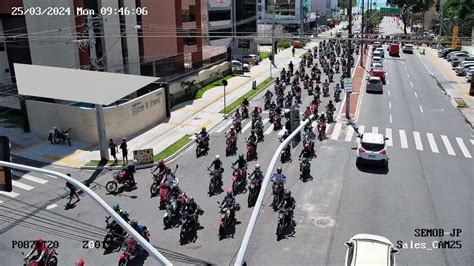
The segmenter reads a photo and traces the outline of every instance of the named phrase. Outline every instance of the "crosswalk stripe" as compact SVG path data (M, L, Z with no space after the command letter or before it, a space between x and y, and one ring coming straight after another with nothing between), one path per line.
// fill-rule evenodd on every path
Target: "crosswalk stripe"
M372 133L377 134L378 134L378 127L372 127Z
M341 130L342 124L338 122L338 124L337 122L334 128L333 133L331 137L331 139L336 140L337 140Z
M352 141L351 140L354 133L354 131L352 127L347 127L346 130L346 134L347 132L345 139L346 142Z
M2 204L4 202L0 200L0 204Z
M248 123L242 128L241 133L243 133L248 129L251 127L251 122Z
M472 157L464 143L462 139L458 137L456 137L456 140L463 154L466 158L472 158Z
M272 123L270 126L264 133L266 135L270 134L273 130L274 125Z
M408 148L407 138L404 130L399 130L401 145L402 148Z
M417 150L423 150L423 147L420 135L420 133L416 131L413 131L414 138L415 142L415 146Z
M437 153L439 153L439 151L433 135L434 134L428 133L427 134L428 142L429 142L432 152Z
M285 129L282 129L276 134L280 136L284 135L285 131Z
M26 190L30 190L34 188L34 187L28 185L17 181L16 180L12 180L12 184L15 188L16 187Z
M230 120L225 123L224 124L224 125L217 130L215 131L218 133L222 132L226 128L232 123L232 120Z
M12 171L12 175L17 176L23 179L27 179L27 180L41 184L44 184L48 182L47 180L40 178L27 174L19 173L21 172Z
M19 194L15 192L10 192L0 191L0 195L4 195L9 197L14 198L18 196L19 196Z
M393 146L392 133L392 129L390 128L386 128L386 131L385 136L389 139L386 142L388 146Z
M262 125L264 125L271 120L268 118L262 120Z
M471 139L470 141L473 146L474 144L474 139Z
M447 136L443 135L441 135L441 137L446 148L449 155L455 156L456 155Z
M363 134L365 129L365 126L361 125L360 125L358 130L360 134Z

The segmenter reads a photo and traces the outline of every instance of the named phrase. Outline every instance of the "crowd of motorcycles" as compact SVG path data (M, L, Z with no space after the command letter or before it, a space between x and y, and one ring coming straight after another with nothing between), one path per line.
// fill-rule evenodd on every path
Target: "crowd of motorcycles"
M247 173L247 162L258 159L257 144L264 141L264 125L261 114L264 110L268 110L269 118L274 130L286 130L279 140L283 142L290 134L291 128L289 116L283 110L302 103L302 92L306 91L310 101L303 114L303 119L310 119L317 122L317 132L313 128L312 123L308 123L304 130L303 148L299 157L300 165L300 179L305 182L311 178L311 160L316 157L314 142L316 137L322 142L325 138L326 123L333 123L335 109L331 99L324 112L318 112L322 98L329 98L332 92L334 102L341 101L342 82L335 82L334 75L345 77L346 58L355 48L349 49L345 40L324 40L316 47L304 54L296 70L291 61L286 71L285 67L276 79L273 92L269 90L265 93L263 108L257 106L250 111L248 99L245 99L234 115L230 130L226 133L225 156L233 156L237 154L237 139L242 130L241 122L245 119L251 119L251 134L246 140L246 156L240 154L237 161L232 166L232 188L229 188L223 201L218 203L220 216L218 233L219 239L226 238L230 227L236 225L235 213L241 207L235 200L236 195L248 192L248 206L253 208L258 197L263 179L263 173L258 164L252 173ZM176 175L178 164L173 171L161 160L157 167L152 170L153 182L150 188L151 197L158 196L160 209L164 210L163 221L164 228L181 227L179 241L182 245L197 238L197 231L199 227L199 216L205 212L195 203L193 198L181 189ZM103 248L112 249L118 245L122 247L118 265L126 265L131 258L143 253L141 247L114 221L110 221L110 217L106 217L106 227L108 231L103 242ZM283 206L286 199L285 180L276 180L272 177L272 207L278 214L277 237L281 237L285 229L291 224L294 207ZM218 155L207 169L210 177L208 192L209 196L221 194L223 184L223 170L222 163ZM114 179L106 184L106 189L111 193L116 192L119 184L131 187L135 185L134 177L135 167L133 163L114 175ZM209 151L209 135L204 128L202 132L196 134L196 157L206 156ZM128 214L115 205L114 209L146 239L150 238L150 230L145 226L141 226L134 220L130 221ZM282 164L292 162L291 144L288 144L281 153L280 160ZM327 78L323 82L321 77L324 72ZM349 65L354 64L351 53ZM284 116L287 120L284 126L282 121ZM276 174L282 175L280 167Z

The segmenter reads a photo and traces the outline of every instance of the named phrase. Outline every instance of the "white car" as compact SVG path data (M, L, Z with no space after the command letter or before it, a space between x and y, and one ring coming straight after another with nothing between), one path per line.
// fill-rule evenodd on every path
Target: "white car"
M378 57L382 58L384 57L384 53L378 50L375 50L372 54L373 57Z
M377 133L364 133L357 136L357 150L356 165L360 165L362 163L377 163L381 164L385 167L388 167L388 163L387 146L386 140L389 140L384 135Z
M379 69L383 69L383 65L379 63L372 63L371 66L371 71L378 68Z
M375 63L381 63L379 64L383 65L383 59L379 56L373 56L372 59L372 61L370 62Z
M384 237L371 234L358 234L354 236L347 242L344 244L348 247L346 254L344 265L349 266L367 265L388 266L392 266L396 265L395 256L399 251L395 249L391 241Z
M378 41L376 41L373 43L373 47L376 48L382 47L382 43Z
M380 52L381 56L380 57L384 58L385 50L381 47L379 47L375 49L375 52L378 52L376 51Z

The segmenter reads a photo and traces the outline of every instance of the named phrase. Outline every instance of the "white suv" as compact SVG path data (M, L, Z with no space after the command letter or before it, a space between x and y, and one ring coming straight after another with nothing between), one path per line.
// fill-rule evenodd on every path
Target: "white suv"
M388 166L388 162L387 147L386 140L389 140L384 135L376 133L365 133L357 136L357 153L356 164L358 165L363 162L372 163L379 163L386 167Z
M369 234L358 234L354 236L347 242L345 244L348 248L346 254L344 265L349 266L367 265L388 266L392 266L396 265L395 260L395 255L399 253L399 252L387 238L381 236Z

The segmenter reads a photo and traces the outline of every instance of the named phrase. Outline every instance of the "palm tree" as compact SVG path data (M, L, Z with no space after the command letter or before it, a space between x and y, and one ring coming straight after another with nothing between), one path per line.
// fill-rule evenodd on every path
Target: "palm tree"
M185 89L185 93L191 93L194 97L194 92L202 87L201 83L200 83L195 80L190 80L192 81L185 81L181 82L181 87Z
M214 80L214 81L222 79L224 76L224 75L221 70L219 70L210 74L210 78Z

